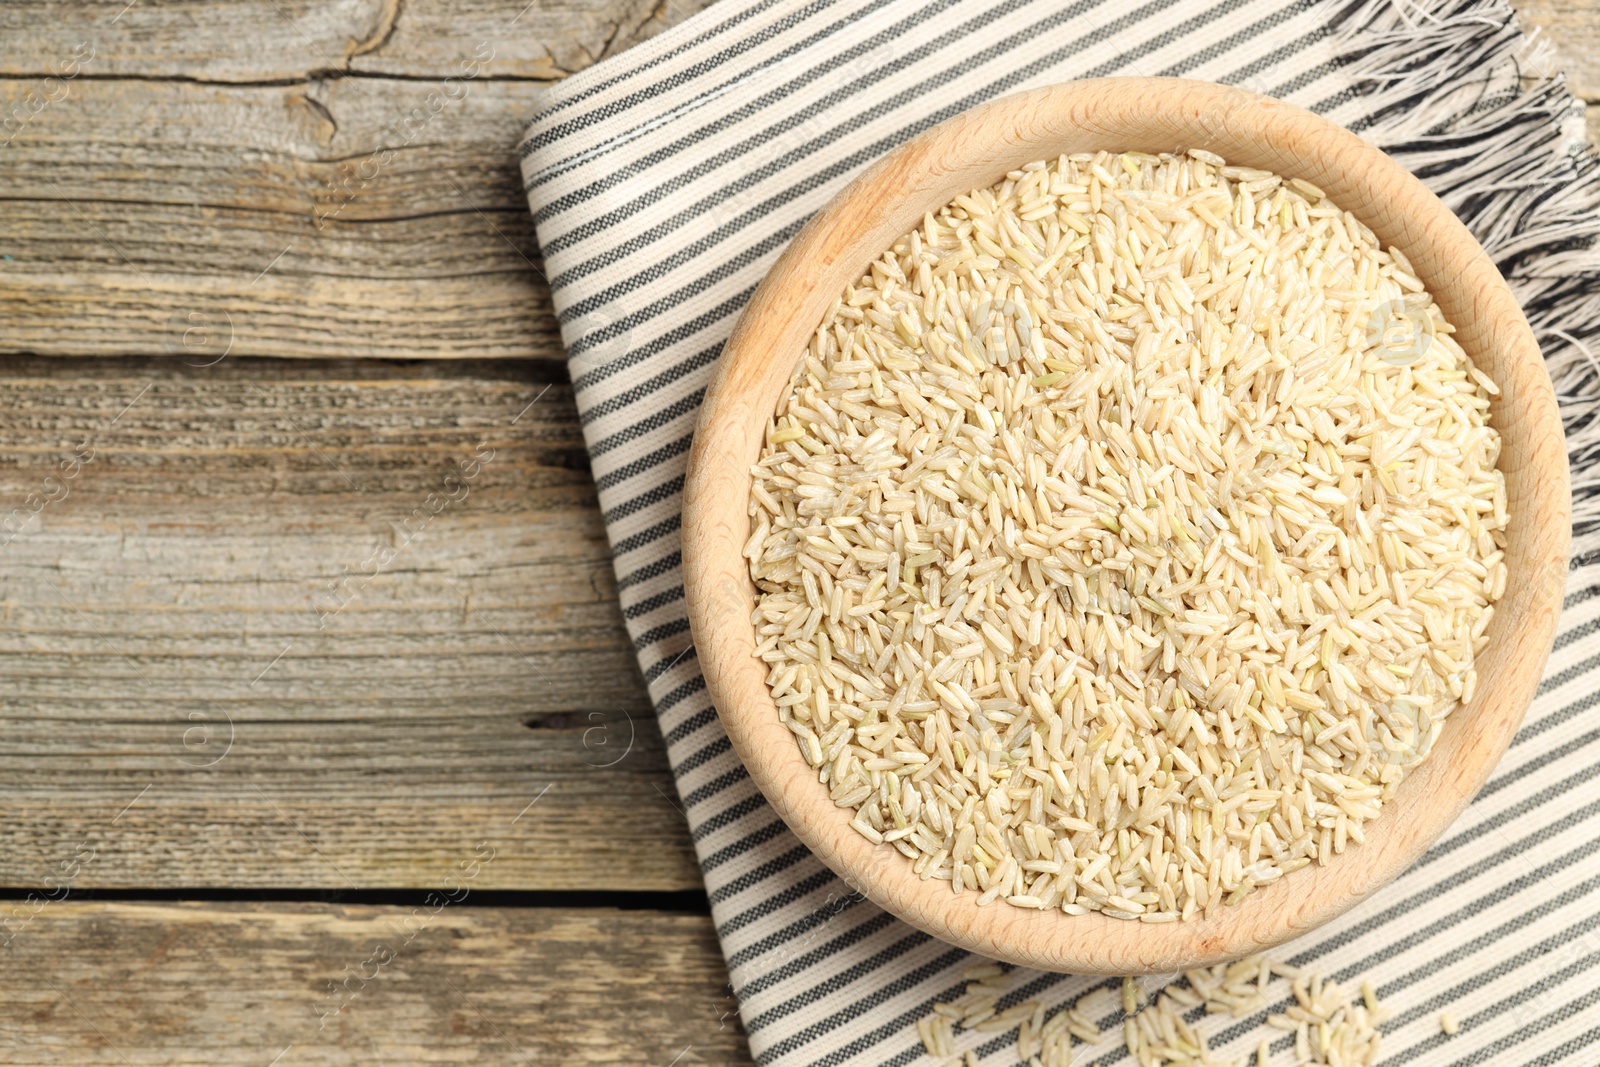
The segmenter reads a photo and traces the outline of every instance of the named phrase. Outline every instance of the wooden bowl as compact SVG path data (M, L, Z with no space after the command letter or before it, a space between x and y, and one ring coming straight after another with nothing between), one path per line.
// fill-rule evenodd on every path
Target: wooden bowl
M887 155L835 198L798 235L754 295L727 343L699 417L684 494L683 561L687 603L703 674L727 732L754 780L791 829L835 872L881 907L947 942L1022 966L1089 974L1159 973L1244 956L1310 930L1340 914L1402 873L1450 824L1482 786L1516 730L1539 681L1562 603L1571 513L1566 453L1553 390L1532 331L1489 257L1447 207L1401 166L1356 136L1304 110L1241 90L1181 79L1129 79L1083 81L1009 96L942 123ZM1030 161L1094 150L1178 151L1205 148L1232 162L1308 179L1409 258L1469 354L1502 387L1491 417L1501 435L1509 504L1508 587L1492 620L1474 701L1452 714L1430 758L1405 778L1393 801L1366 827L1366 840L1324 866L1307 866L1204 919L1160 924L975 903L976 893L953 894L947 880L920 880L891 845L873 845L848 826L854 811L835 807L778 714L754 650L754 590L741 549L749 534L750 469L759 456L765 428L829 302L930 211Z

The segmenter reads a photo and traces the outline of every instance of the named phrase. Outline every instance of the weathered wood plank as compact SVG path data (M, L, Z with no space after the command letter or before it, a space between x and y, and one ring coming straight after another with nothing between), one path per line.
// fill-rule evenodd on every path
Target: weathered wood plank
M288 215L303 228L286 233L307 238L329 221L357 222L524 207L516 174L515 147L543 89L528 82L481 80L464 82L453 100L428 83L378 78L315 79L307 83L239 86L117 78L74 82L67 97L50 104L17 130L3 157L7 199L72 200L232 209ZM0 109L21 102L28 82L0 78ZM218 229L228 220L191 214L188 229L209 221ZM142 266L160 265L161 259L129 257Z
M307 904L168 904L61 901L41 906L0 901L0 919L13 912L0 988L0 1064L168 1065L309 1067L313 1065L552 1063L649 1067L696 1064L747 1065L749 1061L709 917L644 911L475 908L470 891L502 860L497 855L474 881L463 878L460 903L412 908Z
M93 56L82 69L95 75L169 76L227 83L301 78L313 72L376 73L418 78L441 77L458 72L461 63L482 57L487 76L547 79L562 77L647 38L707 5L705 0L245 0L194 0L181 4L112 0L63 4L49 0L10 0L0 7L0 73L42 78L59 72L81 42L93 44Z
M196 321L229 334L233 355L340 357L559 357L560 350L513 150L539 89L528 82L465 82L460 99L427 102L432 86L363 78L249 87L167 82L83 79L16 132L0 159L0 251L8 258L0 275L0 349L51 354L185 354L181 339ZM26 82L0 80L0 111L21 98Z
M540 798L518 823L483 885L510 888L678 889L699 884L662 746L616 605L614 580L569 389L528 364L306 364L228 359L206 370L167 361L8 359L0 369L0 787L8 816L0 826L0 885L37 885L69 844L93 833L105 842L84 886L431 886L466 847Z

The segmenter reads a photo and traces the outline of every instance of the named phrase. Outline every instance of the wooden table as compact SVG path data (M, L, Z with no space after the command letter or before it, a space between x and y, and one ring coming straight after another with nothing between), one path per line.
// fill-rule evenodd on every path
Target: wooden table
M663 750L616 603L606 544L511 149L545 85L689 15L703 0L200 0L9 1L0 14L0 350L0 553L0 886L0 1046L0 1064L613 1063L641 1067L749 1061ZM1576 89L1600 105L1598 0L1536 0L1525 14L1555 31Z

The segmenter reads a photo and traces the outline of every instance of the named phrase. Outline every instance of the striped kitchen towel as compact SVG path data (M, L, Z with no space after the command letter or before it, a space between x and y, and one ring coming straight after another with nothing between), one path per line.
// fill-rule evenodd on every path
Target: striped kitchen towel
M1570 434L1579 534L1563 620L1546 681L1499 771L1459 823L1400 881L1345 917L1274 954L1353 985L1367 978L1396 1014L1385 1026L1386 1065L1600 1064L1600 605L1600 362L1600 167L1583 146L1583 120L1542 43L1519 32L1500 0L1155 0L724 0L674 29L553 87L521 147L523 170L615 560L621 602L665 735L754 1057L765 1066L927 1063L914 1027L934 1002L958 995L971 957L896 921L848 888L799 845L746 777L708 701L686 620L679 564L680 495L695 416L719 349L751 291L806 218L876 157L934 123L1001 94L1075 78L1121 74L1173 75L1235 83L1309 107L1384 147L1417 173L1468 222L1514 285L1545 347ZM1080 1003L1108 1034L1076 1050L1075 1065L1123 1062L1116 982L1014 970L1001 1002ZM1263 1036L1262 1018L1207 1021L1222 1052L1242 1056ZM959 1037L984 1065L1017 1062L1011 1037L967 1031ZM1294 1063L1291 1038L1278 1036L1274 1063ZM1460 1023L1452 1037L1438 1023L1447 1007Z

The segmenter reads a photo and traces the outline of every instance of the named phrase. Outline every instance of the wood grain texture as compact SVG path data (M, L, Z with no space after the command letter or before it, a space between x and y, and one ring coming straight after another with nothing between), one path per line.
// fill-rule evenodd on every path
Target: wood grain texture
M61 901L45 905L25 923L13 919L5 967L0 969L0 1064L162 1065L208 1067L410 1064L589 1064L628 1067L750 1063L710 921L704 916L596 909L551 910L474 907L469 882L460 903L391 907L296 904L164 904Z
M299 0L192 0L179 4L144 1L125 6L126 0L81 0L66 4L42 0L11 0L0 7L0 74L40 78L59 71L59 64L85 40L96 46L87 70L97 76L167 77L216 82L257 82L302 79L311 74L378 74L421 79L443 77L486 42L494 51L485 71L490 77L550 80L575 72L655 34L707 6L706 0Z
M608 551L568 387L528 364L302 364L228 359L206 370L171 361L10 359L0 360L0 692L0 786L8 815L0 829L0 885L37 885L75 841L100 843L82 886L428 887L479 840L540 798L512 830L482 885L499 888L681 889L700 885L654 718L618 611Z
M233 355L408 358L525 357L561 358L513 150L546 84L672 25L704 6L703 0L574 0L553 4L505 0L274 0L60 4L29 1L0 6L0 229L0 351L72 355L186 355L181 342L192 325L227 334Z
M1531 331L1508 287L1465 227L1427 188L1382 152L1311 113L1236 89L1175 79L1108 79L1073 83L1007 97L943 123L886 156L818 213L788 248L752 298L725 347L702 407L684 491L684 579L690 617L707 685L735 747L754 779L797 835L852 885L912 924L981 954L1047 970L1103 974L1160 973L1236 957L1285 941L1341 913L1401 873L1443 832L1481 787L1523 717L1547 657L1563 593L1570 513L1566 452L1551 383ZM1364 843L1320 867L1303 868L1206 919L1160 925L975 904L975 894L952 895L946 882L921 880L889 844L872 845L848 826L854 812L835 806L776 713L750 621L754 590L742 552L749 530L750 471L777 403L826 306L899 236L958 194L987 186L1028 161L1074 152L1108 150L1172 151L1180 146L1208 148L1231 162L1304 177L1406 254L1450 321L1460 344L1502 387L1491 416L1505 443L1501 458L1511 515L1506 557L1511 583L1488 629L1490 644L1478 661L1479 695L1453 715L1430 759L1407 777L1381 817L1366 826Z
M80 80L17 132L0 158L0 251L9 258L0 277L0 344L5 351L76 355L186 355L184 332L197 322L226 337L231 354L316 357L560 357L560 348L513 151L540 88L533 83L480 80L459 84L460 98L448 101L433 84L346 78L289 85L223 86L171 81ZM28 91L28 82L0 80L0 110Z

